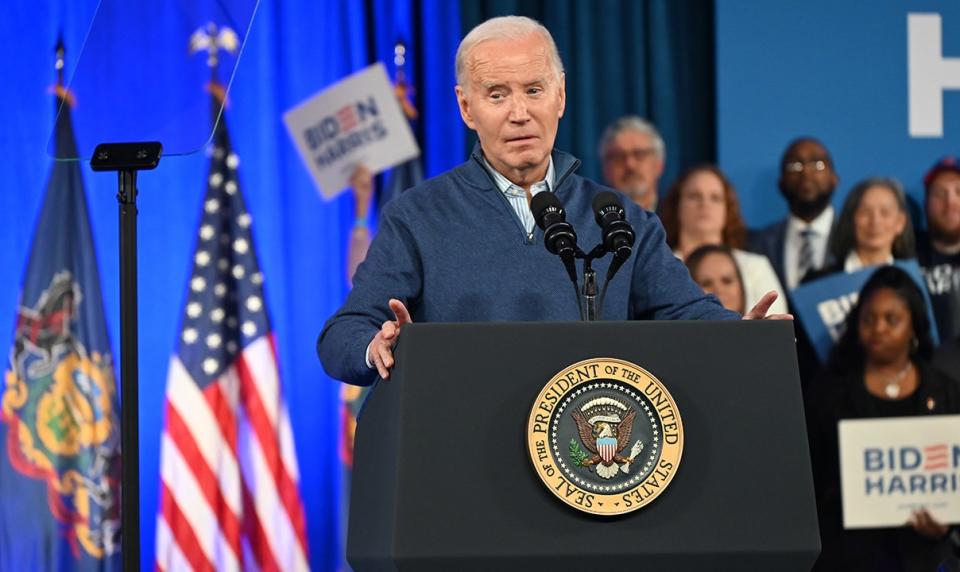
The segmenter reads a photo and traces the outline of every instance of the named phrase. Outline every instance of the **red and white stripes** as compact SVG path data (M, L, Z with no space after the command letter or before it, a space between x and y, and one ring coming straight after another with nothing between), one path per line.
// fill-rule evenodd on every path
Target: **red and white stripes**
M161 445L161 495L156 548L158 570L274 570L291 571L308 570L304 511L298 489L299 478L289 418L280 386L274 348L269 337L261 337L248 345L218 380L201 391L176 355L172 361L167 385L166 426Z

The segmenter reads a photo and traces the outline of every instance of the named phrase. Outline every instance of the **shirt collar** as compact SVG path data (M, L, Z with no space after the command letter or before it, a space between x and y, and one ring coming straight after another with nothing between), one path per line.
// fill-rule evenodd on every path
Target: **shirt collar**
M863 269L866 267L855 250L854 250L849 253L844 262L844 271L847 273L852 273ZM896 261L891 254L883 264L888 265L892 264Z
M808 229L812 230L817 236L825 238L829 235L833 224L834 214L833 205L829 206L809 224L794 215L790 215L788 221L788 232L791 234L798 234L802 231Z
M526 193L524 189L513 183L490 165L486 158L482 157L484 166L490 174L499 190L507 196L515 196L526 197ZM554 191L555 171L552 155L549 160L545 179L532 185L530 191L532 196L542 191Z

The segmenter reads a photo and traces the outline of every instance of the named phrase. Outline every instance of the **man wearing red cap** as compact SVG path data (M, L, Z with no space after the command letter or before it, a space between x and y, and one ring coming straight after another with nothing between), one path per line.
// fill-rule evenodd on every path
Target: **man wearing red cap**
M925 207L928 223L928 232L926 236L920 235L917 242L918 258L926 279L941 340L945 342L960 337L960 159L954 156L947 156L938 161L927 173L924 180L926 190Z

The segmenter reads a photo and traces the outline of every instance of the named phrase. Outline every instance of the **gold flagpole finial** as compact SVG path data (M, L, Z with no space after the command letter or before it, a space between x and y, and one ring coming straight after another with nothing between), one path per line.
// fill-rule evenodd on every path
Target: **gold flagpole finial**
M395 78L395 84L394 88L395 94L400 104L404 114L409 120L415 120L418 116L418 112L410 100L409 96L412 91L406 80L405 67L407 52L406 46L402 41L398 41L395 45L394 50Z
M237 34L229 27L218 28L216 24L210 22L206 26L199 28L190 36L190 55L204 50L208 53L207 63L210 68L217 68L219 61L219 51L223 50L235 55L239 48L239 40Z
M190 37L189 51L191 55L203 51L207 52L207 64L211 70L211 81L206 85L206 90L213 94L222 104L227 105L225 88L220 83L217 77L220 49L234 55L239 51L239 40L237 34L229 27L218 28L215 23L210 22L205 26L197 29Z
M64 83L65 51L65 47L62 34L62 31L58 38L55 48L55 68L57 71L57 85L62 87Z
M72 108L76 106L76 101L72 93L65 86L64 74L65 64L65 44L63 39L62 31L58 36L57 42L55 46L55 68L57 73L57 77L55 85L51 86L48 91L55 94L62 99Z

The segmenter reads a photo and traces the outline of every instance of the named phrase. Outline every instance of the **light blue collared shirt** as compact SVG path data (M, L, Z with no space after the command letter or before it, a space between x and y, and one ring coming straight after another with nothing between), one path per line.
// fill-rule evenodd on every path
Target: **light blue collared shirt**
M535 220L528 204L525 190L510 181L490 165L484 156L483 160L484 165L493 178L498 188L505 196L519 218L528 235L532 235L535 224ZM541 192L554 190L555 174L554 164L551 156L549 161L545 179L532 185L530 189L531 197Z

